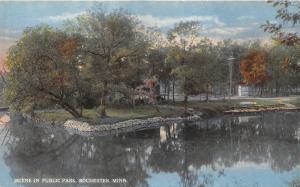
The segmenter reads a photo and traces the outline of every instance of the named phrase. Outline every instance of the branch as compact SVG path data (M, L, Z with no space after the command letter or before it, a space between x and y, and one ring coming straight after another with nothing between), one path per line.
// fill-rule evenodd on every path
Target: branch
M105 58L108 56L103 53L98 53L90 50L86 50L86 52L92 54L93 55L100 56L104 58Z

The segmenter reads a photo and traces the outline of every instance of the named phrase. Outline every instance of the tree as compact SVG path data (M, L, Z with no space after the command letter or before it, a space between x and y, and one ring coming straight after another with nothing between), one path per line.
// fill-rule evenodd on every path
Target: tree
M291 84L297 83L292 79L294 78L296 74L291 71L289 71L293 69L290 65L290 58L293 51L291 48L283 45L275 45L268 50L268 66L267 66L269 77L270 75L270 80L268 85L271 87L272 93L275 88L275 92L276 96L278 96L282 88L287 88L291 86L293 85Z
M165 65L166 69L169 69L169 73L168 73L170 80L171 78L172 84L172 101L175 102L175 83L176 83L178 78L176 74L176 67L177 69L179 65L180 67L181 56L179 50L179 48L174 47L170 47L167 52L164 65Z
M201 40L196 49L195 57L192 69L194 69L197 76L196 75L198 82L199 93L206 93L206 101L210 100L209 99L209 95L212 91L212 87L215 85L224 81L224 78L220 78L223 74L221 73L226 73L225 63L220 59L219 55L221 54L218 47L220 47L212 44L211 40L210 40L206 38L202 40Z
M243 77L243 82L249 85L258 86L262 87L269 78L269 76L267 72L267 53L263 51L252 51L244 57L241 61L240 68L241 73Z
M145 73L148 77L146 78L153 79L153 78L157 79L159 84L164 86L164 99L165 99L169 100L170 84L171 79L173 78L171 74L172 69L169 65L166 60L169 49L168 46L169 44L167 40L163 35L163 34L160 30L155 27L153 28L148 28L147 31L147 36L150 43L145 60L146 60L146 63L147 69L145 69ZM147 70L149 70L148 72L147 74Z
M82 35L84 39L83 45L84 47L84 52L92 57L92 64L93 82L90 84L98 85L97 88L101 91L100 102L100 113L102 117L106 117L106 101L107 97L111 92L110 87L114 85L125 83L126 81L131 79L134 73L130 73L131 68L143 62L140 59L144 57L145 50L148 44L142 27L135 17L121 10L117 10L107 14L100 10L99 11L89 12L85 15L77 17L70 25L69 29L72 32L78 33Z
M181 22L175 25L173 29L169 30L168 35L168 40L172 46L172 50L174 55L173 59L178 66L173 72L180 80L180 84L181 89L184 94L184 113L187 113L187 108L188 96L196 94L197 86L195 80L191 74L191 70L188 66L190 62L189 61L191 58L191 54L198 42L201 29L200 23L197 21L187 21L185 22Z
M289 28L289 27L293 27L298 26L300 19L300 4L298 1L280 0L271 0L267 2L271 3L277 10L277 11L276 19L280 20L274 23L273 23L268 20L265 24L262 25L262 28L264 28L264 31L267 32L271 33L274 35L274 39L278 41L279 43L291 46L299 45L300 43L300 37L298 33Z
M215 89L217 89L213 91L219 91L219 93L224 95L224 100L225 98L227 88L229 88L229 74L228 59L229 57L233 57L235 60L232 64L232 83L233 85L238 84L242 81L242 76L240 72L240 65L239 63L241 58L247 54L251 49L260 49L260 45L259 41L249 41L241 43L238 43L233 41L229 39L227 39L217 43L217 44L214 48L215 57L217 61L214 70L214 76L211 75L211 77L215 77ZM235 89L232 91L236 91Z
M16 110L33 110L36 105L40 105L44 102L48 102L59 105L75 117L81 117L82 114L76 110L76 99L80 97L81 90L78 63L76 56L77 45L78 45L76 37L54 29L48 26L38 26L36 27L26 29L21 39L10 49L7 62L8 72L7 86L5 92L6 98L9 104Z

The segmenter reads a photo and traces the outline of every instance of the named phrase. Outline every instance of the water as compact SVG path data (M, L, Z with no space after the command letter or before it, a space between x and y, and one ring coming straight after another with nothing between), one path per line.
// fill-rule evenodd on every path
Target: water
M202 121L192 124L169 124L160 128L107 136L89 137L82 137L78 135L71 135L59 128L40 128L19 120L12 120L9 125L0 127L0 145L0 187L11 187L18 186L14 180L20 178L37 178L41 179L70 178L77 180L87 178L110 179L109 183L96 184L92 183L85 184L73 183L54 183L50 184L42 183L35 184L31 183L24 183L20 186L133 186L174 187L178 186L251 187L271 187L300 186L300 113L270 113L253 116L225 116ZM122 181L119 183L110 182L116 178ZM6 131L8 135L4 138Z

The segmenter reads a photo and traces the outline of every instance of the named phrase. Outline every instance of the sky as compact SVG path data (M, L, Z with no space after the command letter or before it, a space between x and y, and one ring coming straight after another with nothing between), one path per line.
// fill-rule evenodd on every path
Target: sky
M107 1L101 2L102 6L107 12L117 9L122 8L137 16L146 26L158 26L163 32L173 27L175 23L180 21L195 20L200 21L203 27L202 35L210 38L214 40L231 39L239 41L260 39L261 40L266 40L270 38L269 34L263 32L259 26L269 20L274 20L276 11L272 6L264 1L192 1L177 1L173 2L153 1ZM27 27L35 26L42 23L46 23L55 27L61 27L65 20L74 18L79 15L83 14L87 11L93 9L99 2L84 1L78 2L71 1L53 2L44 1L40 2L36 2L0 1L0 61L2 61L8 48L22 35L22 31Z
M276 187L281 187L288 186L288 184L299 176L300 168L297 166L293 169L289 171L285 171L281 172L277 171L271 169L269 164L264 163L245 162L241 161L236 163L230 167L214 168L214 169L210 166L204 166L196 170L197 177L197 182L200 184L206 184L206 186L221 187L255 187L253 186L261 187L265 187L269 186ZM172 172L152 172L147 180L150 187L151 186L166 186L170 187L175 186L179 186L180 182L180 177L178 173ZM195 168L190 164L189 171L195 172ZM220 175L220 171L223 169L224 175Z

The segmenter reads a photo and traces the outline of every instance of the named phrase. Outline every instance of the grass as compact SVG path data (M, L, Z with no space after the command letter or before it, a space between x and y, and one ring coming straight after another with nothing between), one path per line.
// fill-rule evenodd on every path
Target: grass
M45 120L50 121L56 121L61 122L65 121L69 119L73 119L73 116L67 112L65 111L57 110L59 111L51 111L41 112L37 113L37 116Z
M229 101L227 100L221 100L207 101L209 102L203 101L189 101L188 103L188 107L201 110L202 109L215 109L220 108L220 109L236 107L240 107L240 102L244 102L249 101L258 103L256 104L259 105L270 105L277 104L279 103L273 100L254 99L234 99ZM183 106L183 101L174 103L175 106Z
M164 107L159 107L159 113L154 106L146 105L148 106L140 106L133 108L107 108L107 114L109 118L117 118L120 120L134 119L141 118L147 118L159 116L163 117L170 116L176 116L182 113L181 109ZM56 111L45 111L39 112L38 111L37 116L48 121L54 121L63 122L69 119L75 119L72 115L67 112L63 110L58 110ZM99 115L96 111L97 110L90 109L86 109L84 110L83 111L83 117L87 119L86 120L91 122L94 123L102 123L108 121L107 118L101 119Z
M148 105L138 106L134 108L110 108L112 107L107 108L107 114L109 118L100 118L99 114L95 110L91 109L85 109L83 112L83 117L88 121L92 123L99 124L110 122L112 120L116 120L120 121L130 119L144 118L157 117L178 116L182 114L184 105L182 101L174 103L171 103L167 105L158 105L159 113L154 106ZM280 103L281 101L274 99L270 99L266 100L262 99L234 99L229 102L228 100L224 101L224 100L211 101L207 102L203 101L188 101L188 107L193 109L197 111L201 111L204 115L209 116L216 114L219 114L226 110L233 108L240 108L240 102L249 101L256 102L258 106L272 105ZM69 119L74 119L74 117L67 112L63 110L59 110L55 111L45 111L37 113L39 117L48 121L54 121L63 122ZM300 100L297 100L297 103L300 107Z
M159 111L158 113L157 109L153 106L147 105L143 106L139 106L133 109L111 108L107 109L108 116L114 117L129 118L142 118L158 116L164 117L167 116L174 115L178 114L179 110L177 109L165 107L159 107L158 105Z
M297 107L300 107L300 99L292 99L286 102L290 104L291 104Z
M207 117L218 114L222 114L224 111L229 110L233 108L241 108L240 102L247 102L251 101L256 103L256 106L260 106L273 105L279 104L279 102L275 100L270 99L266 100L262 99L251 98L249 99L233 99L229 101L227 100L216 100L205 102L207 101L189 101L188 103L188 107L202 112ZM173 103L172 105L178 106L182 106L184 105L183 100L179 102Z

